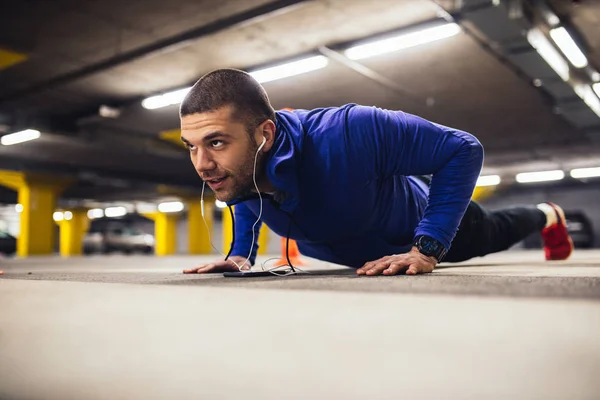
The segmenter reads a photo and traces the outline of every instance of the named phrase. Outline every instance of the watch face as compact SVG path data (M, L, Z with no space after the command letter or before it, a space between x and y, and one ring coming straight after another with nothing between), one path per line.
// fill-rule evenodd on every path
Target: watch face
M422 243L423 248L426 252L431 253L435 253L438 249L438 248L437 244L433 242L428 240L424 240Z
M429 256L434 255L438 253L440 249L440 245L436 241L426 237L421 237L418 241L418 247L420 251L424 254Z

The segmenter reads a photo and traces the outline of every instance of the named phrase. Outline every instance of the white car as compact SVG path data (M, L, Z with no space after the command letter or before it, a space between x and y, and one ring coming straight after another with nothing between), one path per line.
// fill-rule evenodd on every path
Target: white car
M154 236L133 228L115 228L104 231L94 231L86 234L83 241L83 249L85 254L98 253L123 252L127 254L138 252L140 253L149 254L154 251L155 241Z

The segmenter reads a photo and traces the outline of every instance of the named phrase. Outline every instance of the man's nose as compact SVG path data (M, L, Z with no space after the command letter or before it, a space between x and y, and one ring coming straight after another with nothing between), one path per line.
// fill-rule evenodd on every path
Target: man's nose
M209 152L198 150L195 162L195 167L197 171L201 173L206 171L210 171L216 168L216 165L208 153Z

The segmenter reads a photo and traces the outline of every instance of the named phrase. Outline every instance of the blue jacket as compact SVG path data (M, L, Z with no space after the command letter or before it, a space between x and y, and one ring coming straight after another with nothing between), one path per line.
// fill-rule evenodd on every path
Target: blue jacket
M296 240L300 252L309 257L357 268L368 262L388 255L404 253L410 249L414 236L422 234L438 239L448 250L470 200L483 164L483 148L477 139L469 133L443 126L404 112L349 104L345 106L310 110L278 111L276 125L277 130L275 142L267 157L266 172L270 181L282 194L283 200L265 196L263 201L262 222L278 235ZM231 254L247 257L251 247L252 229L259 213L259 201L258 197L233 201L228 204L235 205L235 241ZM433 175L429 187L414 175ZM256 242L250 260L254 265L257 247ZM257 239L261 221L255 227Z

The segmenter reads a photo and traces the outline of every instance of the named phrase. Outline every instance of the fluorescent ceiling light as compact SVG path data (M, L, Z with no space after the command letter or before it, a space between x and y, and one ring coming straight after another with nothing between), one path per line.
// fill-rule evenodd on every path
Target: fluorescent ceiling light
M600 99L596 95L592 87L586 84L574 85L574 90L576 93L593 112L600 117Z
M12 145L20 143L37 139L41 136L40 132L38 130L29 129L25 130L6 135L2 136L0 139L0 143L5 146Z
M167 213L172 212L177 212L181 211L185 208L184 207L183 203L179 202L163 202L165 203L160 203L158 206L158 211L161 212Z
M551 37L563 53L576 68L582 68L588 65L588 60L567 31L564 27L554 28L555 29L550 30L550 35Z
M560 23L560 19L554 14L550 14L552 15L548 15L547 20L547 21L551 26L555 26L559 24Z
M600 177L600 167L594 167L592 168L580 168L571 170L570 173L571 177L576 178L581 178Z
M136 206L136 211L141 214L148 213L153 213L157 211L157 205L152 203L138 203Z
M91 219L101 218L104 217L104 210L100 209L90 209L87 213L88 218Z
M516 175L516 181L520 183L527 183L536 182L551 181L560 180L564 178L564 172L561 170L553 170L549 171L543 171L537 172L521 173Z
M491 186L498 185L501 181L501 180L500 176L496 175L491 175L487 176L481 176L478 178L476 186L482 187L483 186Z
M215 203L218 208L223 209L227 207L227 203L225 202L221 202L223 201L216 200Z
M596 83L595 82L592 86L593 90L594 90L598 97L600 97L600 82Z
M296 61L283 64L272 67L254 71L249 73L260 83L264 83L309 72L324 68L328 65L329 59L324 56L321 55L303 59Z
M408 33L403 33L396 36L354 46L348 49L344 52L347 57L353 60L358 60L373 56L408 48L435 41L453 36L460 32L460 28L455 22Z
M110 218L111 217L118 217L123 216L127 214L127 209L124 207L109 207L104 210L104 212L105 216Z
M147 109L156 109L164 107L181 103L187 94L191 89L191 87L186 87L188 88L181 89L163 94L150 97L142 101L142 106Z
M538 53L548 64L561 78L565 82L569 80L569 66L565 59L560 54L539 29L536 28L529 31L527 35L527 39L531 46L535 48Z
M321 55L312 57L259 70L249 73L260 83L264 83L313 71L323 68L328 65L329 61L326 57ZM185 88L163 94L150 97L142 101L142 106L147 109L156 109L181 103L192 87Z
M54 212L53 215L53 220L57 222L62 221L64 218L64 214L61 212Z

